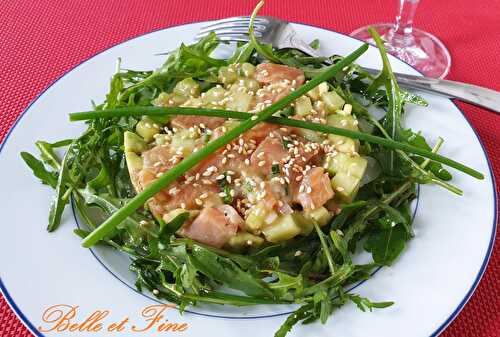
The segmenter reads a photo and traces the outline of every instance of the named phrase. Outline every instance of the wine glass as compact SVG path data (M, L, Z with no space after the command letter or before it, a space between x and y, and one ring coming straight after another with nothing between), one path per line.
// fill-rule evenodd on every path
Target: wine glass
M436 78L443 78L448 74L451 64L451 58L447 49L444 45L438 38L431 34L418 29L413 28L413 20L420 0L400 0L400 5L395 24L376 24L360 28L352 32L351 36L368 42L373 43L373 39L368 31L368 27L372 27L383 37L387 51L416 68L426 76Z

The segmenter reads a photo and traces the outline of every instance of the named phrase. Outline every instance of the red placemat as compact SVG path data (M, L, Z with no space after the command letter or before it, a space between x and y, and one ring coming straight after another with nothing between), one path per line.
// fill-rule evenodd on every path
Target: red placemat
M249 15L256 1L199 0L143 1L110 0L88 1L54 1L4 1L0 9L0 82L2 86L0 93L0 140L2 140L18 116L36 96L54 80L85 59L113 45L146 32L178 24L214 19L237 15ZM416 19L416 26L436 34L450 50L453 64L448 78L490 87L500 91L498 55L500 54L500 0L480 1L457 0L453 1L422 1ZM287 1L269 0L262 13L298 22L306 23L347 33L360 26L380 22L393 22L397 1L379 0L375 1L347 0L305 2L300 0ZM443 332L442 336L477 337L500 336L500 249L497 244L485 274L474 295L454 322ZM500 117L484 110L465 104L459 104L479 134L487 150L496 178L500 182ZM30 334L10 309L5 300L0 298L0 336L29 336Z

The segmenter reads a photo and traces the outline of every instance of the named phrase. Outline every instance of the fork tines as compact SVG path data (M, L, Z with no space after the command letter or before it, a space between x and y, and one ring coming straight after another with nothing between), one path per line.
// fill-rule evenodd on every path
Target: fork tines
M202 27L194 39L198 40L213 32L223 41L243 41L245 42L249 40L248 33L248 29L250 22L250 16L240 16L236 17L231 17L215 21L206 26ZM261 37L269 21L266 17L259 16L254 19L254 28L256 37Z

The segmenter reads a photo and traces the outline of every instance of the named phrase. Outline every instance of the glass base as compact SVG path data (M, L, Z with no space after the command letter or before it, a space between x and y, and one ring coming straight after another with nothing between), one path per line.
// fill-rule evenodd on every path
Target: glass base
M451 58L447 49L440 40L431 34L417 29L413 29L412 36L394 34L394 24L377 24L360 28L352 32L350 35L355 38L375 44L368 31L368 27L373 27L381 36L384 39L386 48L388 52L416 68L426 76L434 78L443 78L448 74L451 64Z

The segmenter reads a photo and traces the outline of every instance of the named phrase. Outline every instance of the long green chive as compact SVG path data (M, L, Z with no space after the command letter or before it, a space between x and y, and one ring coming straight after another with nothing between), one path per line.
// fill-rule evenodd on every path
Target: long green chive
M284 108L293 101L309 91L324 81L328 80L345 67L350 64L368 49L368 44L364 44L351 54L330 67L322 73L315 77L305 84L282 99L268 107L261 112L243 121L239 125L222 136L210 142L204 147L198 151L188 156L177 165L149 185L115 213L106 220L83 240L82 245L87 248L92 246L111 233L118 225L139 208L143 206L147 200L155 195L205 158L219 149L229 143L243 133L270 117L278 111Z
M269 117L266 122L288 126L302 128L325 133L338 135L361 140L381 145L391 149L401 150L408 153L419 155L423 157L443 164L479 179L484 179L484 175L477 171L453 160L427 150L416 147L406 143L395 141L389 138L378 137L370 134L326 125L287 118L275 117ZM113 109L101 111L75 112L70 114L70 120L75 121L127 116L155 116L178 115L192 115L229 118L245 120L251 118L254 114L244 112L240 112L217 109L210 109L183 107L124 107L126 108Z

